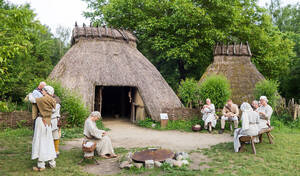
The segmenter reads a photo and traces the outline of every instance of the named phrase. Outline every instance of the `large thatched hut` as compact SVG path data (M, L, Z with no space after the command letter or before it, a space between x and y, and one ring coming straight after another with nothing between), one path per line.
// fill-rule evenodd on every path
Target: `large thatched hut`
M152 63L136 49L136 43L137 39L128 31L104 27L79 27L75 26L72 33L72 46L55 67L49 77L60 82L65 87L79 92L87 106L92 110L96 110L100 111L103 117L109 116L112 117L125 116L129 118L133 121L144 118L148 116L155 120L160 120L160 114L167 108L177 108L182 106L179 99Z
M248 44L244 44L240 43L242 44L236 45L237 44L229 45L217 44L214 48L214 60L212 64L208 67L206 71L203 75L200 80L200 84L208 75L215 74L221 74L225 76L230 82L232 93L232 99L235 103L240 104L245 101L251 102L254 98L253 91L257 82L266 78L258 71L254 64L252 64L251 59L252 54L250 48Z

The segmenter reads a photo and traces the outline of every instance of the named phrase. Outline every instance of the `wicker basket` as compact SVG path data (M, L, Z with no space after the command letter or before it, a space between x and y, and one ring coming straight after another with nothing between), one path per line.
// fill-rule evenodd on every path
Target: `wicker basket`
M96 144L97 143L93 142L94 144L90 147L86 147L83 145L87 143L87 141L84 141L82 145L82 150L85 152L94 152L96 148Z

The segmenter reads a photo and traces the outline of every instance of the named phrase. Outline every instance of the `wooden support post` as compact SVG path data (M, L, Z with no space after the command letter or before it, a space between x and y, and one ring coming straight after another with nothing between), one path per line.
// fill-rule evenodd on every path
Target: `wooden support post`
M254 154L256 155L256 150L254 142L254 137L251 137L251 142L253 153Z
M99 111L101 115L102 105L102 93L103 87L100 87L99 90L98 94L99 93L98 97L99 95Z
M273 144L272 137L270 133L271 132L267 132L267 134L269 141L270 144Z

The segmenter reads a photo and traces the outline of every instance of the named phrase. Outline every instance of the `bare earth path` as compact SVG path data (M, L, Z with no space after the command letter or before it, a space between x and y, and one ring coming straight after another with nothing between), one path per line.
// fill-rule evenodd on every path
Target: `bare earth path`
M229 142L234 139L228 134L224 134L220 135L218 134L196 133L191 132L169 131L161 131L144 128L139 127L127 121L120 119L115 119L107 121L103 121L105 127L111 129L108 132L108 134L111 138L114 148L121 147L127 148L127 149L139 147L159 147L176 151L184 151L188 152L193 150L210 147L210 146L225 142ZM86 172L97 175L112 175L120 173L121 171L118 164L118 158L114 158L116 159L100 160L100 165L91 164L84 166L83 170ZM211 160L202 154L197 152L190 153L190 159L193 161L190 165L190 169L195 170L201 170L209 167L210 166L204 165L199 166L200 162L208 161ZM82 139L77 139L70 141L66 141L64 145L60 146L62 150L69 150L73 148L80 148L82 143Z
M142 147L161 147L166 149L170 149L174 151L189 151L194 150L200 148L207 148L213 145L225 142L229 142L233 140L233 137L228 134L221 134L195 133L191 132L169 131L161 131L144 128L139 127L127 121L120 119L115 120L103 121L106 128L109 128L108 134L111 138L114 148L119 147L129 148ZM81 147L82 139L78 140L67 141L65 146L62 146L62 149L69 149L75 147Z

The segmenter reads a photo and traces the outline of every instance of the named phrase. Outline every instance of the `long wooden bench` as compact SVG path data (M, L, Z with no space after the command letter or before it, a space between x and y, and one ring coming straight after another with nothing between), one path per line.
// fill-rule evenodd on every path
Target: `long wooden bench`
M239 148L239 152L245 151L244 150L244 148L247 142L249 143L250 142L252 147L253 153L254 154L256 154L256 151L254 139L255 137L259 137L259 143L263 142L262 141L262 136L265 132L267 134L269 141L270 144L273 144L273 138L274 138L271 134L270 132L275 128L273 127L269 127L271 128L266 128L261 130L258 135L259 136L243 136L239 138L241 145L240 150Z

